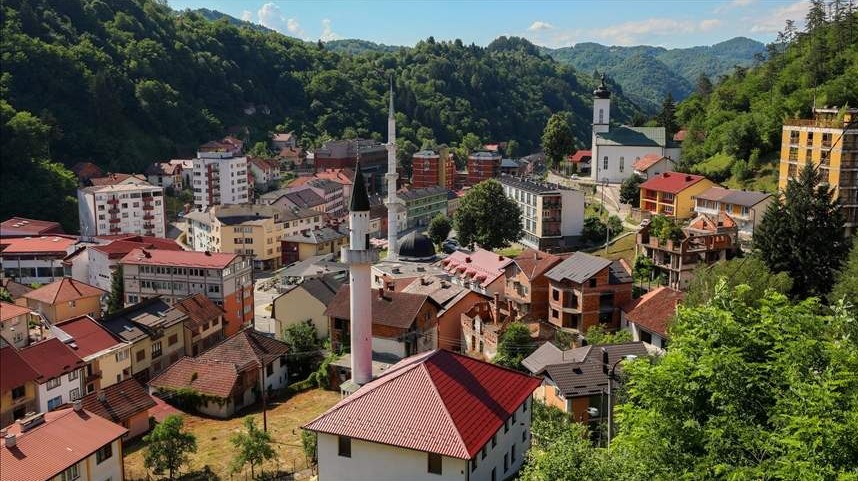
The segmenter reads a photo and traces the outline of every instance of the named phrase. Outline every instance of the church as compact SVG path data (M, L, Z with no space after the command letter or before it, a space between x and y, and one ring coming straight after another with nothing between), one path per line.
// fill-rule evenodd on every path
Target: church
M592 140L592 157L591 178L597 182L620 183L634 174L634 164L649 153L669 158L675 162L679 160L681 155L681 145L667 136L666 127L633 127L627 126L611 127L610 122L611 92L607 89L603 74L600 86L593 92L594 98Z

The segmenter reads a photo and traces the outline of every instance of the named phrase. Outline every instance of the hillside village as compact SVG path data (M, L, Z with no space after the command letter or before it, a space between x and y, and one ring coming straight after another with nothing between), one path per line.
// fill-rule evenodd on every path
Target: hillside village
M538 146L524 156L512 140L488 139L471 144L408 146L396 132L412 113L402 110L394 77L386 84L386 136L344 136L315 143L299 130L279 126L258 142L247 125L224 129L185 157L151 159L144 170L119 172L85 160L73 165L78 226L72 230L61 217L14 215L0 225L0 480L278 479L283 480L481 480L803 478L855 478L858 395L858 242L858 110L854 91L838 107L812 101L796 116L783 118L772 164L777 189L765 190L690 168L706 130L671 111L643 125L631 125L617 106L617 90L603 72L588 95L590 114L583 126L562 112L550 115ZM858 18L853 11L848 19L824 18L819 31ZM268 107L243 106L248 117Z

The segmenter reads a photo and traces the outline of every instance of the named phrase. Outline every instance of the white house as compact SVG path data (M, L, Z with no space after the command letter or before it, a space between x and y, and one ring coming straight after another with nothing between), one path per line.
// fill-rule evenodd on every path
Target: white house
M772 194L756 191L749 191L723 188L715 185L694 197L696 213L716 216L723 213L729 215L737 224L740 241L749 242L753 235L754 231L761 221L769 205L775 198Z
M33 344L21 350L20 355L33 369L38 375L36 380L38 384L37 397L39 411L44 412L50 411L65 403L70 403L83 397L83 380L86 363L70 348L58 338L49 339Z
M402 360L303 427L318 434L317 454L320 480L506 480L520 469L531 441L532 392L541 384L539 379L445 350L436 350Z
M670 172L674 170L675 164L672 159L661 154L657 153L650 153L636 160L633 166L634 168L634 173L646 179L657 176L665 172Z

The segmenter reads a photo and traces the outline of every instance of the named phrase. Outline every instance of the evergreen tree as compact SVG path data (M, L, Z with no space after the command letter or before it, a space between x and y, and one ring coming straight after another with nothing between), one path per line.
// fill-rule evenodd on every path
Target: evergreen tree
M174 415L169 415L148 434L142 438L146 445L144 459L147 467L153 468L156 474L161 474L167 470L170 481L174 479L180 467L188 462L190 453L195 453L197 449L196 438L193 434L182 431L183 421L182 416Z
M111 281L111 290L108 297L107 304L108 314L112 314L124 308L124 290L123 269L120 263L113 271Z
M713 86L711 81L708 76L702 73L698 77L696 83L696 91L700 96L705 97L709 96L713 90Z
M458 239L466 246L472 246L476 243L484 249L491 250L505 247L521 238L522 232L521 212L516 202L506 197L502 187L498 181L491 179L478 184L467 191L454 215L453 226L457 233Z
M443 214L437 214L430 222L428 229L428 236L436 246L440 246L447 238L452 228L452 224L449 218Z
M569 115L565 112L554 113L549 119L542 136L542 147L550 166L555 167L569 154L573 151L575 140L569 122Z
M676 110L676 106L672 95L669 91L663 102L661 110L656 119L659 125L665 127L666 131L666 137L671 138L677 132Z
M782 200L778 197L769 206L755 234L755 248L772 273L787 272L793 281L792 294L800 299L810 296L825 296L831 289L836 274L844 261L849 249L849 240L845 238L844 219L839 200L834 195L819 169L810 164L806 164L797 178L789 180Z
M847 261L837 277L837 281L833 288L831 293L828 298L832 304L838 303L840 300L844 300L852 311L853 315L858 316L858 237L853 237L853 245Z
M635 173L630 177L624 180L621 185L620 194L620 202L626 204L630 204L635 207L638 207L640 196L640 185L644 179L639 175Z
M266 461L276 458L276 452L272 446L273 442L271 434L260 429L256 424L254 417L249 415L245 417L244 422L246 432L240 432L233 435L230 440L235 448L235 454L231 466L233 473L239 472L245 465L249 464L251 469L251 478L255 480L255 468Z

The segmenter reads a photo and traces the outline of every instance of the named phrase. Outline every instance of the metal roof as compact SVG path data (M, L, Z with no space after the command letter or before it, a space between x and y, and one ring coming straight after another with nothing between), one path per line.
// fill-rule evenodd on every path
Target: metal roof
M611 264L611 260L595 256L585 253L579 251L574 253L568 258L557 265L545 274L550 280L557 281L569 280L575 283L582 283L590 278Z

